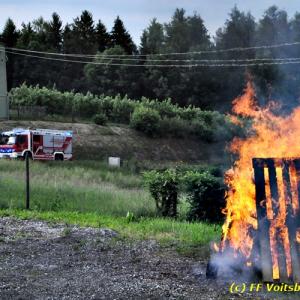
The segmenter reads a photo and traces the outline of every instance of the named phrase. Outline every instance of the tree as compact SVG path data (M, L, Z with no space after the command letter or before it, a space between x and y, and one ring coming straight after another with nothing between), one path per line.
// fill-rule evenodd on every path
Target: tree
M103 94L113 96L120 93L123 96L127 95L130 97L141 97L140 87L142 74L139 68L128 67L127 64L135 64L138 62L130 61L125 61L122 67L122 61L110 57L112 56L121 56L126 54L125 50L120 45L106 50L100 55L96 57L95 62L99 63L99 65L93 64L87 64L84 70L88 85L91 92L99 94ZM117 65L109 65L111 64L119 64Z
M209 37L208 31L205 26L203 20L200 15L199 15L195 13L194 14L193 16L189 16L187 20L189 36L189 48L206 50L210 48L211 48L210 35Z
M297 12L294 17L291 21L290 23L291 37L293 41L295 41L300 42L300 13L298 12Z
M111 41L113 46L117 46L117 45L123 48L127 54L132 54L136 52L136 47L130 35L127 30L126 30L122 20L118 17L114 20L114 25L111 32Z
M255 30L256 25L253 17L250 13L244 14L246 13L240 11L237 7L234 7L229 15L229 19L226 19L225 26L217 31L215 40L217 49L243 48L254 46ZM237 52L227 52L226 55L227 58L232 58L236 57ZM245 55L250 58L255 56L254 52L250 53L246 52ZM238 53L239 57L244 54L239 53ZM222 56L224 57L224 53Z
M72 26L72 40L73 38L76 46L75 51L75 53L90 54L95 54L97 49L96 38L96 32L92 15L91 13L85 10L86 11L83 11L80 17L78 17L74 20L74 24Z
M285 43L291 41L291 32L287 14L284 10L279 10L276 6L272 6L266 10L263 16L259 21L256 34L256 45L271 45ZM280 66L274 65L267 65L254 68L253 72L256 84L262 94L260 98L264 98L268 101L280 94L280 99L284 93L283 88L287 79L287 75ZM277 58L292 57L293 53L291 52L293 49L289 47L269 48L267 47L256 51L256 56L270 59Z
M291 39L291 33L289 24L288 19L287 12L283 10L279 10L277 6L272 6L266 10L263 17L259 22L257 31L256 40L258 45L275 44L287 42Z
M16 27L12 19L9 18L6 22L4 29L0 37L0 42L1 42L7 47L15 47L17 43L17 40L19 36L19 32L16 29ZM13 77L14 71L14 55L9 53L7 53L8 62L7 63L7 75L8 89L10 90L13 85L13 81L14 81Z
M111 42L109 33L108 33L106 28L104 24L99 20L96 26L96 36L97 50L100 52L102 52L108 48Z
M0 41L7 47L15 47L17 43L17 40L19 36L19 32L16 29L16 27L12 19L9 18L6 22L4 29L0 37Z
M20 48L25 48L27 49L30 43L33 38L34 32L32 26L33 25L29 22L28 24L22 23L22 28L20 32L18 41L17 42L17 47Z
M47 41L50 46L50 47L59 52L61 51L62 47L62 22L58 14L57 13L53 13L52 15L52 19L49 23L47 33Z
M177 8L174 14L170 23L165 24L166 38L166 51L169 52L187 52L189 49L189 32L188 19L185 15L185 10L183 9L179 9Z
M211 76L212 70L200 68L196 69L168 67L162 68L158 68L154 67L147 67L147 72L145 78L145 91L148 97L153 97L161 99L171 97L174 101L180 105L196 104L203 108L207 108L212 96L214 78ZM184 9L176 9L171 21L164 26L165 32L164 43L160 43L160 49L156 51L150 42L150 29L157 28L156 33L160 33L160 35L156 34L155 36L163 37L161 28L153 21L151 25L143 34L144 43L142 43L143 51L153 51L162 52L166 54L170 52L182 52L195 51L204 49L208 49L212 47L207 30L201 17L195 13L191 16L186 16ZM180 59L172 56L164 56L160 57L156 56L148 57L147 65L155 64L150 59L162 60L157 64L166 64L165 59ZM190 56L179 56L184 60L173 64L184 64L188 60L199 59L199 55L194 57ZM153 41L161 41L161 39L153 39ZM149 41L147 44L147 37Z
M141 39L141 43L140 50L141 54L145 55L150 54L156 54L161 52L164 46L164 41L165 39L163 25L158 22L157 21L155 17L152 21L151 19L150 25L143 32Z
M253 17L249 12L245 13L241 11L235 6L230 13L228 19L227 19L223 28L218 29L215 39L216 49L220 50L236 48L248 48L254 46L255 40L255 31L256 25ZM246 74L251 71L245 67L234 68L226 67L220 72L215 72L215 79L219 84L219 96L222 101L218 103L219 109L230 110L232 99L236 98L240 93L242 91L245 84ZM247 51L230 51L224 52L220 51L216 57L217 59L224 60L231 60L226 63L232 63L232 60L251 59L255 58L255 50L249 50Z
M62 37L63 41L62 48L63 53L70 53L73 51L75 51L76 45L76 43L74 35L72 31L71 26L70 24L66 24L63 30Z
M79 17L75 18L73 24L67 24L64 29L63 34L63 50L65 53L88 54L92 55L96 54L97 50L96 31L94 24L93 18L91 13L85 10ZM84 64L78 64L65 62L63 65L63 70L61 80L58 86L62 86L65 90L67 86L69 90L70 89L74 89L75 91L79 91L86 92L88 89L85 79L83 69L84 71Z

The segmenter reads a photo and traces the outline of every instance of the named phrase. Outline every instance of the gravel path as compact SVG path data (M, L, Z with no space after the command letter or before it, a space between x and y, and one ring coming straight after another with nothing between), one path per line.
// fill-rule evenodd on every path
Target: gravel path
M205 276L206 261L199 261L179 255L174 249L161 247L155 241L129 242L121 240L114 231L107 229L99 229L72 227L37 221L18 220L11 218L0 218L0 299L7 299L168 299L253 299L253 295L247 295L229 294L228 289L228 284L207 280Z

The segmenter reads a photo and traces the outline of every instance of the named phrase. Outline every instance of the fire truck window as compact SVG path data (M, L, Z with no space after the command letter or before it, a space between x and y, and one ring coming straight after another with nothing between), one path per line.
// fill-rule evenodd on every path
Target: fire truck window
M4 145L8 143L9 137L7 136L1 136L0 143L2 145Z
M17 136L17 144L24 144L26 141L26 136L19 135L21 136Z
M33 138L33 142L39 143L40 141L40 135L34 135Z
M14 145L16 141L16 137L14 136L10 136L8 139L7 144L10 145Z

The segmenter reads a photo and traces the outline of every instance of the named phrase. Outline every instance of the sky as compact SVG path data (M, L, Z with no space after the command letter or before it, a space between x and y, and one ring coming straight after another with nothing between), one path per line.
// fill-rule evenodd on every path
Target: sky
M75 17L80 15L83 10L88 10L92 13L95 20L101 19L109 31L112 28L114 19L119 15L136 44L139 45L142 32L148 25L151 19L156 17L160 23L164 23L169 21L176 8L184 8L189 15L195 12L199 13L203 19L208 30L212 37L218 28L222 26L226 20L231 9L236 5L241 10L246 11L250 11L256 19L260 19L266 9L272 5L277 5L278 7L287 11L290 17L294 15L296 11L300 11L300 5L299 0L25 0L0 0L0 33L8 17L12 18L19 29L23 21L28 22L41 16L46 20L51 18L51 14L55 11L59 14L64 23L71 23Z

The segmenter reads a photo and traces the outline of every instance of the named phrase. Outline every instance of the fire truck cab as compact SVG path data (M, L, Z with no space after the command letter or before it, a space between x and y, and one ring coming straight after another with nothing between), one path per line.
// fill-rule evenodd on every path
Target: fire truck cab
M15 128L15 129L1 133L0 146L0 158L23 158L27 155L34 160L72 160L72 131L67 131L43 129L38 129L30 130L32 129Z

